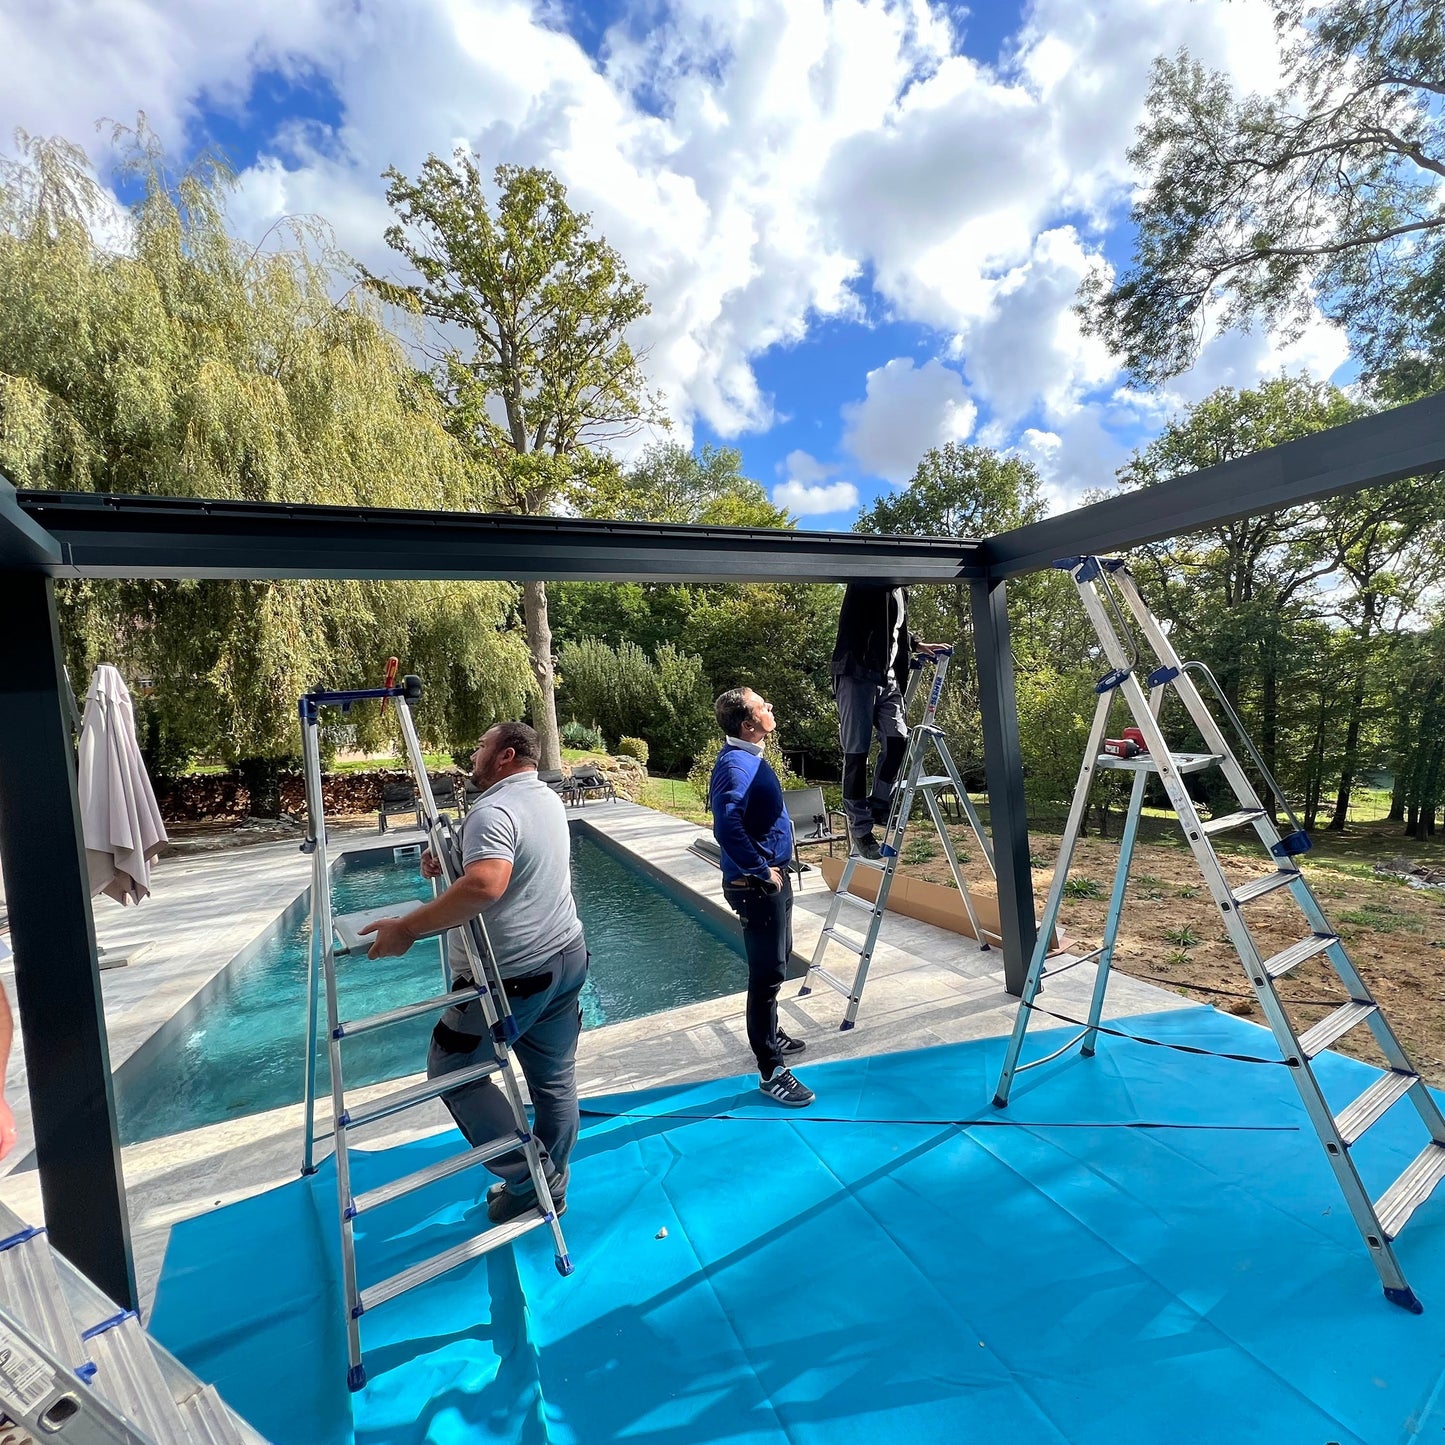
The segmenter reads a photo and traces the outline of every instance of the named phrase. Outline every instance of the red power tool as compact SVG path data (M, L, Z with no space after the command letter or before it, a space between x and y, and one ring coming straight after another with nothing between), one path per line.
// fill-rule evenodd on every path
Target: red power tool
M1149 752L1142 733L1137 727L1130 727L1123 730L1121 737L1116 739L1105 739L1103 743L1103 752L1109 756L1127 759Z

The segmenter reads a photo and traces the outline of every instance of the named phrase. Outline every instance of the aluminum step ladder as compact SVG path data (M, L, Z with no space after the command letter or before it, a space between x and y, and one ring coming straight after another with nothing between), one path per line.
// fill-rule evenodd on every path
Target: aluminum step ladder
M798 996L810 994L816 978L849 999L840 1030L853 1029L901 855L903 840L917 798L922 796L943 848L974 934L983 949L990 948L989 935L981 925L957 857L938 794L956 796L992 872L994 865L992 848L935 718L953 649L944 647L934 655L915 655L910 662L910 673L904 700L905 715L921 687L924 672L930 672L922 721L912 727L880 848L882 859L873 861L851 851L836 889ZM823 966L829 945L843 949L857 959L851 980ZM850 892L854 876L863 869L880 872L876 895L871 901ZM845 909L858 919L856 925L844 920Z
M1147 608L1124 561L1085 556L1054 563L1071 574L1111 669L1097 684L1098 704L994 1103L1006 1107L1015 1075L1055 1059L1078 1044L1084 1057L1093 1055L1147 779L1158 776L1299 1094L1390 1301L1416 1313L1422 1306L1405 1279L1391 1242L1445 1174L1445 1117L1357 971L1295 860L1311 845L1237 715L1204 664L1181 661L1161 625ZM1044 942L1053 932L1092 784L1099 770L1132 772L1133 784L1100 948L1046 969ZM1045 978L1089 960L1098 967L1088 1015L1082 1031L1045 1057L1019 1063L1035 999ZM1381 1196L1372 1199L1353 1162L1350 1149L1396 1104L1408 1098L1429 1136L1421 1151ZM1361 1023L1369 1027L1388 1069L1344 1109L1332 1111L1315 1076L1313 1061ZM1314 958L1328 964L1344 988L1346 1000L1318 1023L1298 1030L1276 984ZM1300 939L1270 954L1259 946L1249 923L1249 904L1271 893L1292 899L1302 916ZM1221 834L1252 829L1274 870L1241 885L1228 880L1211 840ZM1235 798L1234 810L1202 821L1183 780L1185 774L1218 767ZM1204 682L1292 826L1282 835L1193 677ZM1171 752L1160 725L1162 705L1170 689L1178 697L1207 749L1199 755ZM1105 741L1110 712L1121 697L1143 744ZM1158 664L1144 662L1129 616ZM1147 693L1137 674L1147 666Z
M336 1166L350 1390L359 1390L367 1381L359 1337L363 1313L543 1226L552 1232L557 1270L565 1276L573 1269L526 1111L511 1052L518 1033L481 918L457 931L464 944L470 978L465 986L451 987L444 960L444 992L369 1017L343 1018L338 991L337 962L362 920L376 917L375 908L362 915L334 917L331 898L331 871L323 799L319 738L322 710L374 701L394 703L409 768L415 783L429 849L441 865L446 886L462 874L460 847L451 821L436 805L410 706L421 696L421 679L407 675L400 685L357 691L311 691L299 701L309 827L302 851L310 854L313 868L308 1020L304 1094L305 1122L302 1174L315 1173L316 1115L316 1053L319 1019L319 984L324 986L332 1103L331 1135ZM428 1185L520 1149L525 1155L536 1191L536 1205L525 1213L370 1285L359 1284L354 1238L354 1219ZM361 1194L352 1191L348 1149L350 1131L426 1103L471 1082L494 1075L511 1104L514 1127L506 1135ZM347 1101L343 1069L344 1045L352 1039L407 1019L435 1013L477 999L493 1043L493 1059L354 1104ZM367 939L357 949L363 958Z
M144 1332L134 1311L122 1310L51 1248L45 1229L28 1227L17 1215L0 1205L0 1416L26 1428L38 1443L54 1439L66 1445L242 1445L264 1445L263 1438L226 1406L213 1387L204 1385Z

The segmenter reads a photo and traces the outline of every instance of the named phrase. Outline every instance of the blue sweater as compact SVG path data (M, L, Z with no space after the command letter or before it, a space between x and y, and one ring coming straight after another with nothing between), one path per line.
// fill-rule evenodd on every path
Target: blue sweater
M725 883L746 875L767 879L771 867L785 867L793 853L793 831L776 774L763 758L737 745L725 744L718 756L710 779L709 796L714 836L722 851L722 872Z

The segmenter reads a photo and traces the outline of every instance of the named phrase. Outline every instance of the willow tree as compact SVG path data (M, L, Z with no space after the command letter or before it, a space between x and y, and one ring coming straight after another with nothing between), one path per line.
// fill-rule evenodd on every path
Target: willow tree
M152 136L143 129L119 134L138 198L126 212L115 208L80 147L21 134L0 172L0 470L19 486L351 505L471 509L488 504L495 477L447 428L444 406L364 294L332 299L340 262L316 227L283 226L261 246L241 242L226 224L227 171L211 157L173 175ZM240 765L253 786L253 811L275 811L279 762L296 751L295 697L321 680L343 687L376 678L390 653L432 680L421 717L430 738L453 747L498 714L517 711L529 690L524 649L507 627L516 591L505 585L318 581L288 582L64 583L60 590L69 659L78 679L103 657L153 681L149 718L168 758L204 755Z
M547 170L503 164L494 171L495 203L490 199L478 157L461 147L449 162L431 154L413 181L394 168L386 171L388 201L398 218L384 237L421 279L406 285L362 272L369 286L384 300L416 311L439 329L435 382L451 409L453 433L494 465L504 480L498 501L507 510L530 515L548 512L595 467L608 470L589 450L619 440L645 422L662 419L627 337L628 328L650 310L642 286L631 278L620 255L591 229L591 216L572 210L561 182ZM522 586L529 651L539 701L534 713L546 768L561 766L545 583L530 580Z

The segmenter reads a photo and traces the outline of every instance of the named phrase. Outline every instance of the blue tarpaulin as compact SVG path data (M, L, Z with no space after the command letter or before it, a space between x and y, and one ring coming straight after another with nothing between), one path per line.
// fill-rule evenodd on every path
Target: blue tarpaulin
M151 1327L164 1342L279 1445L504 1440L532 1444L847 1445L959 1441L1125 1445L1178 1438L1363 1445L1445 1439L1445 1195L1421 1207L1397 1247L1426 1313L1416 1317L1388 1303L1285 1069L1104 1038L1094 1060L1071 1056L1021 1076L1007 1112L990 1107L1004 1041L996 1039L799 1068L819 1096L813 1109L786 1113L757 1094L752 1076L588 1101L564 1223L577 1272L559 1278L545 1230L384 1305L361 1320L369 1385L347 1394L333 1171L180 1224L172 1234ZM487 1173L439 1182L358 1221L363 1284L441 1250L479 1228ZM1202 1007L1125 1020L1129 1032L1216 1052L1273 1054L1267 1032ZM1404 1103L1357 1146L1358 1165L1377 1194L1425 1142L1417 1115ZM358 1190L415 1169L459 1146L452 1134L354 1158ZM1371 1081L1368 1065L1327 1055L1319 1072L1336 1109ZM1061 1036L1039 1031L1029 1053L1044 1054Z

